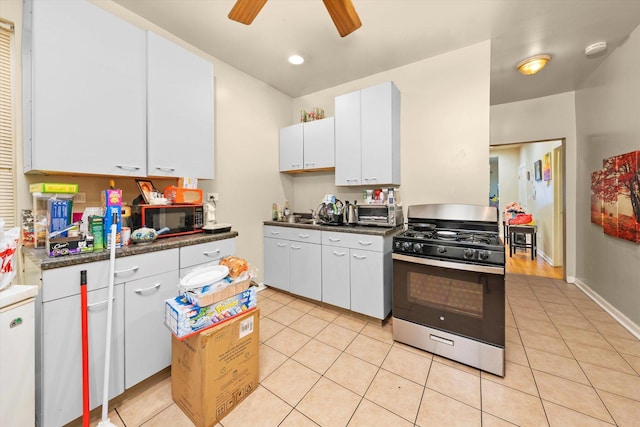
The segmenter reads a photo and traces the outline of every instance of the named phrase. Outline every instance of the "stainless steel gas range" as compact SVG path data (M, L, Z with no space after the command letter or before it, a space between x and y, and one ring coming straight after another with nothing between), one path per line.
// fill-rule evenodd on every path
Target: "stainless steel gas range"
M504 246L499 237L498 212L496 208L472 205L450 204L411 205L407 210L408 222L407 230L393 238L393 300L392 304L393 336L395 340L504 377L505 313L505 255Z

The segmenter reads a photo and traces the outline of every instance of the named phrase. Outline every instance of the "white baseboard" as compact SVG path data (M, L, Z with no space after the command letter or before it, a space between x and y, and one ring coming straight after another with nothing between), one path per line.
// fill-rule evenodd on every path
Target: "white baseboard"
M614 307L586 284L579 279L574 279L574 283L588 296L608 313L626 329L637 338L640 339L640 326L636 324L623 313Z
M265 282L260 282L257 287L256 292L261 292L263 290L267 289L267 286L263 283Z
M576 277L574 276L567 276L566 279L567 283L570 283L575 284L576 280Z

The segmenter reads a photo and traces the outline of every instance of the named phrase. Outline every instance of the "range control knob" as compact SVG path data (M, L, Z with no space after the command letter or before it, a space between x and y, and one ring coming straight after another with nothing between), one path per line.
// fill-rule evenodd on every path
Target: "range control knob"
M394 244L395 249L401 249L402 245L403 244L399 241L396 241Z
M406 251L411 251L412 247L412 243L410 242L403 242L402 247L403 250Z
M423 245L420 243L414 243L413 247L413 251L416 253L422 253L422 249Z
M447 252L445 247L443 246L438 246L437 250L439 254L445 254Z
M489 251L482 250L478 251L478 258L481 260L486 260L488 259L491 252Z
M475 250L470 248L466 248L468 249L465 249L463 255L465 259L473 259L475 254Z

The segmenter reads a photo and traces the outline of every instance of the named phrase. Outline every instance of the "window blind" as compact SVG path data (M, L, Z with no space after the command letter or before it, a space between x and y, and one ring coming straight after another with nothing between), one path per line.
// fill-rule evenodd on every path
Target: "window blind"
M11 42L13 25L6 25L0 25L0 216L5 222L5 229L14 227L17 221L15 189L15 171L14 138L12 107L11 51Z

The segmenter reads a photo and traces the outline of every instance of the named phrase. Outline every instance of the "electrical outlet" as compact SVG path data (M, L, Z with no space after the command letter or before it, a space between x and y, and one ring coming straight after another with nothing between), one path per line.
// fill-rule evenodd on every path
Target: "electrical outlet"
M78 203L86 203L86 192L77 192L73 197L73 202Z
M219 199L219 194L217 193L207 193L207 201L212 202L217 202Z

